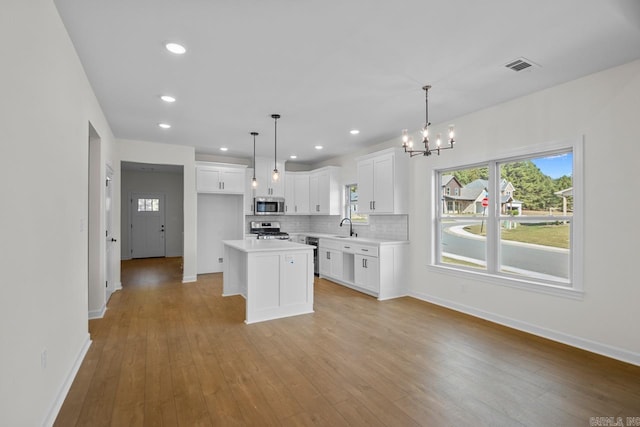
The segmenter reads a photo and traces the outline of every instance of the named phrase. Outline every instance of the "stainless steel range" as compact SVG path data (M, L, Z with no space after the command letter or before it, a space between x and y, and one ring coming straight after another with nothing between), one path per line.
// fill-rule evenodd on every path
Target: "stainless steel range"
M289 234L280 230L280 223L277 221L250 221L250 233L256 234L258 239L270 239L289 240Z

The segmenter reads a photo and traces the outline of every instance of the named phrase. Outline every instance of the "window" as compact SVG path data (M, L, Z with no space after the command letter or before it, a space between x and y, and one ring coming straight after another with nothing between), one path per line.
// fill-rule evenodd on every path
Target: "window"
M141 198L137 199L138 203L138 212L158 212L159 210L159 199L146 199Z
M485 163L438 171L435 175L437 186L435 233L435 266L497 278L503 283L561 292L581 289L579 270L582 243L579 229L582 213L580 208L581 162L581 143L576 141L572 143L557 144L560 148L522 154L508 158L489 161ZM460 185L459 194L451 197L444 186L453 177Z
M350 218L353 224L368 224L368 215L359 213L358 208L358 195L357 184L350 184L345 186L345 217Z

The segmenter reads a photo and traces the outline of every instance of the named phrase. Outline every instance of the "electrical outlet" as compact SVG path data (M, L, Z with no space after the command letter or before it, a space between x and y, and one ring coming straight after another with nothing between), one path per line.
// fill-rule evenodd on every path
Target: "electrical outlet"
M218 260L219 263L223 263L223 258L221 257L219 257Z
M44 369L47 367L47 351L46 349L41 352L41 368Z

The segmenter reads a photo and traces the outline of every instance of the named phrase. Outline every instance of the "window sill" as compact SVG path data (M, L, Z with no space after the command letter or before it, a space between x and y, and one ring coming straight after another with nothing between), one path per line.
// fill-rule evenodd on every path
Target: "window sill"
M486 283L503 286L556 296L578 300L582 300L584 296L584 291L573 288L538 282L531 280L517 279L495 275L484 272L476 271L441 265L427 265L428 269L435 272L472 280L479 280Z

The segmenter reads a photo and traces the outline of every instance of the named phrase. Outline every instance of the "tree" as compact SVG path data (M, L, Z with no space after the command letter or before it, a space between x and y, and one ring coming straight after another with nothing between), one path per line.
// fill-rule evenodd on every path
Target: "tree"
M453 172L452 174L460 183L463 187L472 182L478 179L488 180L488 168L482 167L483 168L478 168L459 170Z
M512 183L515 188L514 198L523 202L525 209L534 210L545 210L551 207L557 207L562 202L554 194L555 189L553 180L548 176L542 173L538 167L530 160L525 161L505 163L501 168L501 177Z

